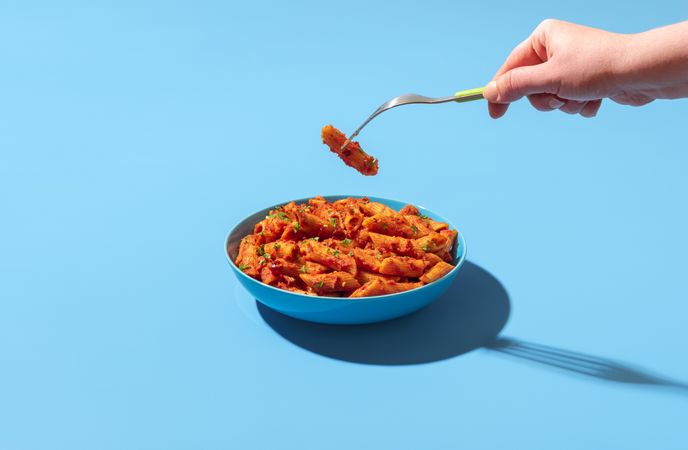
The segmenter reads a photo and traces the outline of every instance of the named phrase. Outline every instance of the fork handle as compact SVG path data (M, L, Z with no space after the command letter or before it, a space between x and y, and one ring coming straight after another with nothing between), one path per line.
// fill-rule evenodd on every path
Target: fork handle
M484 87L470 89L457 92L454 95L454 101L459 102L464 102L476 100L484 99L483 94Z

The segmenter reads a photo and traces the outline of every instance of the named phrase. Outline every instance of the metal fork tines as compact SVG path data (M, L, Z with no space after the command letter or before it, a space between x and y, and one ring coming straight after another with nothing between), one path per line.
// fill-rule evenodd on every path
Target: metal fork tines
M383 112L396 107L409 104L439 104L453 101L458 102L462 102L475 100L483 98L482 94L483 88L478 88L457 92L455 95L447 97L433 98L415 94L405 94L392 99L384 103L371 114L348 138L341 147L342 150L351 142L370 121Z

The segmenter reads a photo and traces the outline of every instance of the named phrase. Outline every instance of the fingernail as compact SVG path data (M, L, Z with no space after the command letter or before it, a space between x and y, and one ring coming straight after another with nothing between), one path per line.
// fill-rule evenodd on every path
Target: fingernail
M549 107L553 109L558 109L562 107L562 106L566 103L556 98L552 98L549 102Z
M497 102L499 100L499 96L497 88L497 84L496 81L492 81L486 85L483 92L483 97L489 101L493 102Z

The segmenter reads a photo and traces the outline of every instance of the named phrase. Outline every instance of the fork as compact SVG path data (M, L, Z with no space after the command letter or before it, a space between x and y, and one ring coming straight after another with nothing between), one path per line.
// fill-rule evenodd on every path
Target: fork
M449 102L453 101L458 102L466 102L476 100L483 99L483 94L484 87L458 91L452 96L447 97L433 98L415 94L405 94L394 98L384 103L359 126L349 137L339 149L342 150L351 142L370 121L383 112L395 107L410 104L436 104Z

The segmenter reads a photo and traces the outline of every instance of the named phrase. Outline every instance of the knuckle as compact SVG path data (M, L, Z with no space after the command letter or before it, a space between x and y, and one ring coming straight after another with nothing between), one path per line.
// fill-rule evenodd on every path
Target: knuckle
M545 31L550 29L559 22L557 19L551 18L547 18L540 22L540 23L537 28L541 30L546 30Z

